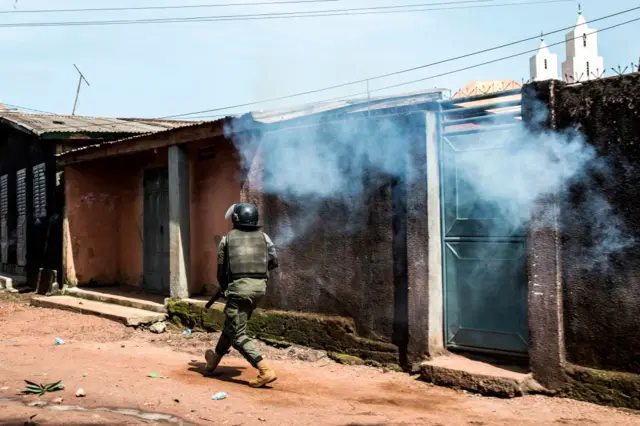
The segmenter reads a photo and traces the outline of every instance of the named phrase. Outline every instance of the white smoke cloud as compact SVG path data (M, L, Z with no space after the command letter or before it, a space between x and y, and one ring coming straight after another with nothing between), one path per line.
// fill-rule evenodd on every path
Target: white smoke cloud
M420 176L415 173L408 173L410 138L415 137L418 124L397 117L354 119L267 132L261 140L264 168L263 189L266 194L276 196L284 202L296 204L295 214L289 213L278 229L271 229L276 245L285 246L304 235L309 224L318 219L318 212L328 204L343 205L346 210L343 221L330 224L334 232L342 233L366 227L366 213L369 194L393 180L406 182L407 176ZM455 154L458 187L464 198L459 204L459 214L484 214L498 219L495 223L508 221L512 228L531 226L551 226L557 223L531 222L532 216L540 200L551 196L564 201L568 200L571 187L576 184L591 186L589 171L606 171L606 160L598 157L595 150L577 130L558 132L551 131L533 132L522 122L514 119L515 125L508 130L447 137L443 149L464 150ZM623 220L615 216L608 201L595 191L588 191L589 200L577 207L592 220L592 239L595 243L588 256L592 265L605 264L610 254L628 247L633 241L625 235ZM241 136L234 136L234 142L243 158L249 162L255 150ZM542 120L546 113L541 105L533 118ZM471 142L473 149L462 149ZM423 145L425 132L419 134Z

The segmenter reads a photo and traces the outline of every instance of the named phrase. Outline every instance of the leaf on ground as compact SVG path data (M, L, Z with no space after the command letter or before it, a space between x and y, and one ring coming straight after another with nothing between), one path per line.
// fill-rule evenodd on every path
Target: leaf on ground
M168 378L167 376L163 376L156 373L150 373L146 376L150 378L164 379Z
M34 394L43 395L48 392L53 392L65 389L62 380L54 383L50 383L46 385L38 384L31 382L27 380L24 380L27 385L26 389L21 393L26 394Z

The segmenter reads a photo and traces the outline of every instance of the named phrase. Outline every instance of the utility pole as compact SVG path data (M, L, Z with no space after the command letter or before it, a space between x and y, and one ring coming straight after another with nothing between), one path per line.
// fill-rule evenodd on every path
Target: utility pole
M82 73L74 63L75 70L76 69L79 74L79 80L73 108L72 115L75 115L75 112L77 104L81 86L83 80L89 87L90 85L88 81L84 76Z

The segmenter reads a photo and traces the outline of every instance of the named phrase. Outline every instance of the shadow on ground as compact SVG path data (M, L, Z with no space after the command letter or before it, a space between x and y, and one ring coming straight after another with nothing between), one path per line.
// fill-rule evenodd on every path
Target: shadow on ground
M205 369L206 363L193 361L189 363L190 367L188 370L199 374L208 379L216 380L224 382L238 384L246 386L249 386L249 381L254 379L254 376L246 380L237 378L248 368L242 367L219 366L212 375L205 375ZM270 389L272 388L268 385L263 388L266 389ZM257 378L258 372L255 370Z

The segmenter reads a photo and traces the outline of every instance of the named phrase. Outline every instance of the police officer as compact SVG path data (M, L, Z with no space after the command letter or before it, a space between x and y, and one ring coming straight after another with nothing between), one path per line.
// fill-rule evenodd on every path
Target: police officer
M228 210L224 218L232 220L233 228L220 242L218 253L218 282L223 290L227 301L224 311L226 318L224 329L215 350L207 350L205 354L206 361L205 374L212 375L222 358L232 346L255 368L259 370L258 378L249 383L250 387L260 388L276 380L276 372L266 364L260 352L253 342L246 334L247 323L260 299L265 295L269 271L278 267L278 263L274 243L258 226L259 212L253 204L234 204Z

